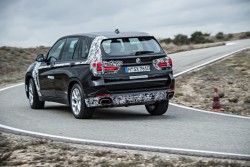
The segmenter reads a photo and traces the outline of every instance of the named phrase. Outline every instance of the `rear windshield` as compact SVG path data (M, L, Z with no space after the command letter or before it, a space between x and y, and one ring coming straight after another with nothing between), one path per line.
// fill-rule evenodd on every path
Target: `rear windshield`
M159 45L153 37L133 37L129 38L124 38L108 39L103 41L102 44L103 49L106 54L110 56L118 56L131 55L131 56L135 55L146 54L150 54L163 53L163 51Z

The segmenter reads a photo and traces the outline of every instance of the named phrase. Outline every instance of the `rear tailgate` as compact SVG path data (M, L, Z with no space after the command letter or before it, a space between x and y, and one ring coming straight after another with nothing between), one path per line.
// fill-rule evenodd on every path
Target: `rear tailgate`
M170 84L170 80L169 76L172 72L172 68L166 68L162 70L157 69L154 64L154 61L166 57L166 54L150 54L148 55L141 55L122 57L114 57L108 56L103 58L104 64L116 64L116 62L119 62L119 69L114 73L104 73L104 79L107 90L111 92L119 92L141 91L157 89L163 89L167 88Z

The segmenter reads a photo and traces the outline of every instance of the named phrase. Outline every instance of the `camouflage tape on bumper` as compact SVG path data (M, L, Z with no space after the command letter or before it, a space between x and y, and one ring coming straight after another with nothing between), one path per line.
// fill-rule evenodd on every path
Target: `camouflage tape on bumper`
M120 94L114 94L110 96L106 97L94 97L86 98L85 101L87 107L94 107L111 106L125 106L131 104L143 103L147 102L151 102L165 100L169 99L167 97L168 94L166 90L161 90L163 91L159 91L141 92L136 93ZM103 98L110 98L111 100L111 104L107 105L105 104L101 104L100 101L101 99L105 99Z

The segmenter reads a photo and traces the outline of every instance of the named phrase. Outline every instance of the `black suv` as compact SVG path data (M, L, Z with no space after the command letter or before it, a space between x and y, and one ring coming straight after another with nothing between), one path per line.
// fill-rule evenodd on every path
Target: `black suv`
M145 33L137 32L122 32L116 31L114 32L104 32L83 34L71 35L60 38L52 47L46 55L37 55L36 62L29 66L25 78L25 86L26 92L31 108L36 109L44 108L45 101L51 101L66 104L70 106L73 114L77 118L91 118L96 107L110 107L125 106L143 104L151 115L162 115L168 110L169 99L173 97L175 80L173 76L172 65L172 61L161 47L155 38Z

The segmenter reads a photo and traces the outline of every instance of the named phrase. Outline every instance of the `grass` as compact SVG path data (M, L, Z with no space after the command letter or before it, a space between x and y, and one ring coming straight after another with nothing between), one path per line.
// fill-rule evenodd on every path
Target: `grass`
M250 94L249 92L250 84L249 80L250 76L250 48L234 55L212 64L208 66L191 72L177 78L176 81L176 96L174 96L173 101L176 103L184 105L207 110L211 110L212 104L213 89L215 86L218 87L221 106L225 110L220 112L242 115L250 116Z

